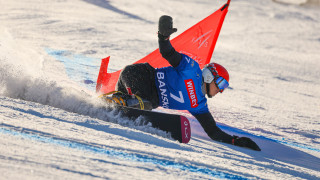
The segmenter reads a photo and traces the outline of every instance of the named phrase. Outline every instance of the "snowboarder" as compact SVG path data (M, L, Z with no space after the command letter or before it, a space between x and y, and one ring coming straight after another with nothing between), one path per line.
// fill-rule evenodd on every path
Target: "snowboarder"
M147 63L129 65L124 68L121 73L117 83L116 89L118 93L113 94L112 98L106 99L119 104L137 108L152 109L159 106L170 109L187 110L198 120L205 131L211 139L222 142L259 151L260 149L255 142L249 138L233 136L226 133L217 126L215 121L208 109L206 95L210 98L214 96L218 93L222 93L229 85L229 75L227 70L222 66L216 63L211 63L201 70L198 63L194 60L186 55L178 52L171 45L169 38L171 34L177 31L173 26L172 17L165 15L160 17L158 27L158 37L159 49L162 56L169 62L171 66L156 69Z

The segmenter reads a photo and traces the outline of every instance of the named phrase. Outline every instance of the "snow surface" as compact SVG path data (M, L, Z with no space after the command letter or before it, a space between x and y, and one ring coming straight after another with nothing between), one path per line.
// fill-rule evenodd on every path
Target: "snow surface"
M172 140L168 134L147 126L139 126L113 112L107 113L101 107L101 103L95 97L94 89L101 58L111 55L110 71L115 71L140 59L157 48L157 20L163 14L171 15L178 30L175 36L221 7L227 1L197 0L173 1L137 0L133 1L81 0L20 0L10 1L0 0L0 163L0 179L216 179L320 179L320 53L320 14L319 7L296 6L298 0L289 5L276 3L270 0L239 0L231 2L212 60L224 65L230 72L230 88L209 101L210 110L221 128L229 133L253 138L262 149L261 153L210 140L194 118L183 112L174 112L186 115L192 123L192 140L187 144L181 144ZM173 112L159 109L159 111Z

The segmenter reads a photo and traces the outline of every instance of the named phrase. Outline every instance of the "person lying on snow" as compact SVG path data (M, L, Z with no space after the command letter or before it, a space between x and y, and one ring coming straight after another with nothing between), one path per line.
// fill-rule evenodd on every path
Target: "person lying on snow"
M159 106L170 109L187 110L198 120L205 131L212 140L218 141L242 147L246 147L255 150L260 151L260 149L254 141L246 137L231 136L223 131L217 126L215 121L208 109L206 95L211 98L220 92L221 94L229 85L229 75L226 69L222 66L216 63L211 63L201 70L198 63L194 60L186 55L178 52L173 48L169 40L170 35L178 30L173 27L172 17L164 15L160 17L158 27L158 35L159 49L162 56L169 62L171 66L156 69L147 63L129 65L124 68L121 73L116 86L116 93L112 97L104 96L107 101L135 108L142 108L150 110Z

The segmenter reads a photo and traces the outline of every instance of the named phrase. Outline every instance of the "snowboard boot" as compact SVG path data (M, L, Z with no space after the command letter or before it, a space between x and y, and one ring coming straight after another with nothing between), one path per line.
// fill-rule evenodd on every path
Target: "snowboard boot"
M108 93L101 96L99 96L107 102L108 103L123 106L125 106L137 109L146 110L152 110L152 105L150 101L143 99L136 95L130 95L117 91L113 91L115 92ZM108 96L111 95L112 93L112 96Z

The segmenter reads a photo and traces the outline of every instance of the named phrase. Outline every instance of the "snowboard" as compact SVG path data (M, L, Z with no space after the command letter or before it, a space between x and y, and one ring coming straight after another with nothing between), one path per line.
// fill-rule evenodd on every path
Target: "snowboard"
M191 129L189 120L185 117L181 115L170 114L166 113L144 110L137 109L123 106L116 106L115 109L121 113L121 115L126 117L133 121L136 121L140 116L142 119L142 123L145 124L151 123L151 126L158 129L162 130L168 133L170 133L172 138L179 141L181 143L188 143L191 137Z

